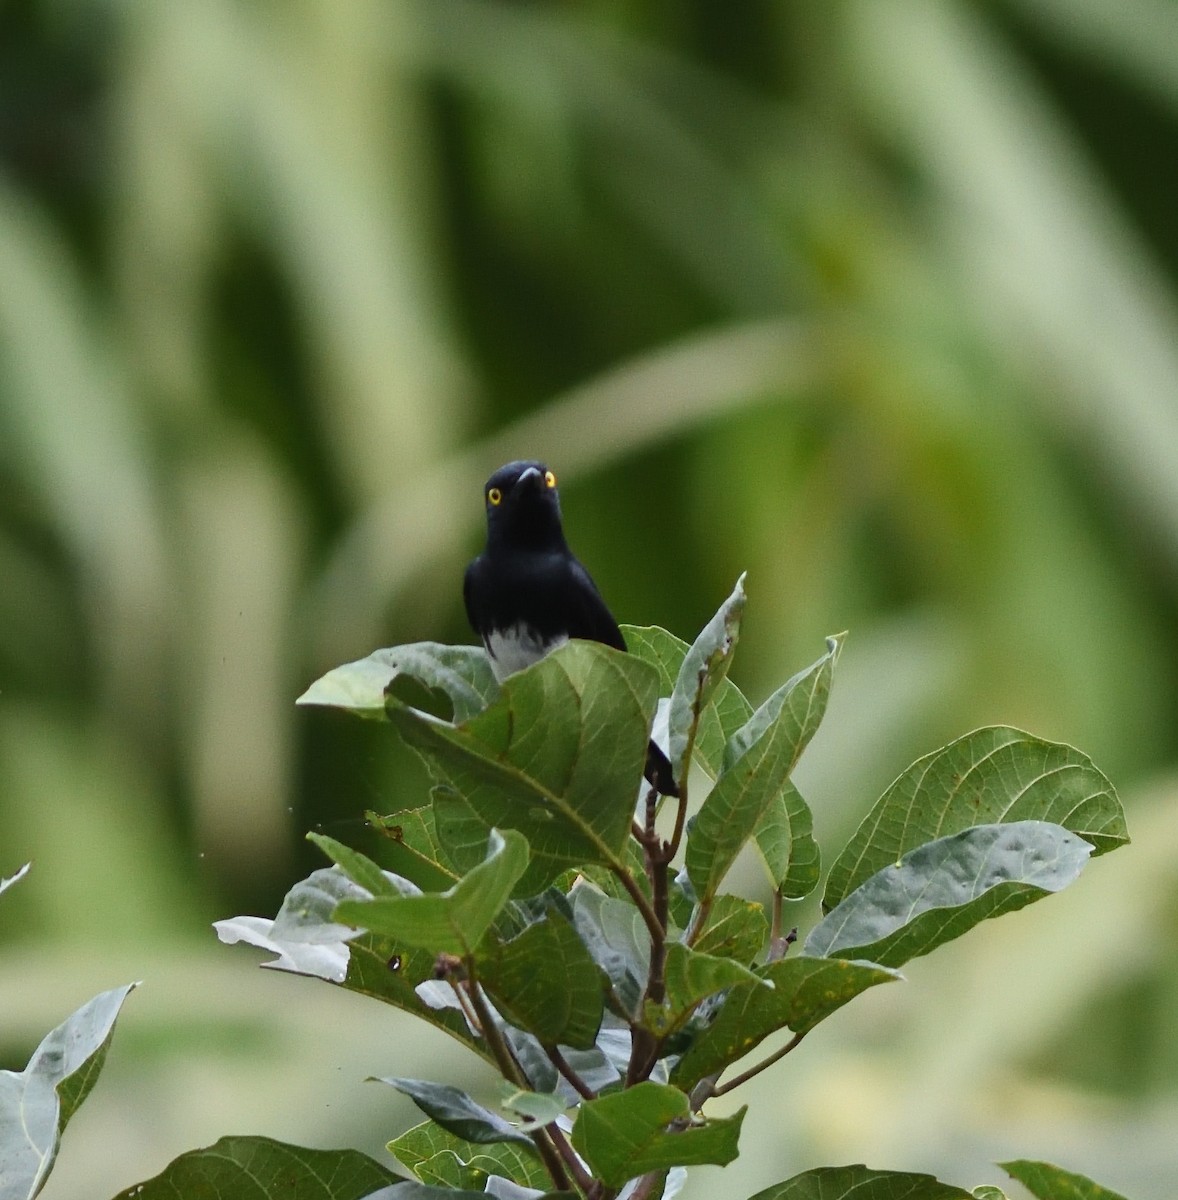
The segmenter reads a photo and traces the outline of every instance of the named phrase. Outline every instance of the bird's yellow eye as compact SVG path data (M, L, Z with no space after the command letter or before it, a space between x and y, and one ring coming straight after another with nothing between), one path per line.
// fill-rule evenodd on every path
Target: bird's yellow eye
M545 481L548 488L556 488L556 475L549 469L545 474Z
M502 494L499 488L492 488L488 490L487 499L492 506L496 506L500 504L502 499Z

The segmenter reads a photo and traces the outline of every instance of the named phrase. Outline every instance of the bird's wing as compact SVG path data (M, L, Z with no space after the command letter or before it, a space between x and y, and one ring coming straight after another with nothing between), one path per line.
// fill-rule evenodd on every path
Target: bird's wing
M481 636L483 632L476 618L476 605L474 593L477 586L477 575L481 559L477 558L468 565L464 575L463 590L464 604L468 621L475 633Z
M623 651L627 648L617 623L605 603L591 577L578 560L572 558L569 567L568 606L569 627L568 633L570 637L594 640Z

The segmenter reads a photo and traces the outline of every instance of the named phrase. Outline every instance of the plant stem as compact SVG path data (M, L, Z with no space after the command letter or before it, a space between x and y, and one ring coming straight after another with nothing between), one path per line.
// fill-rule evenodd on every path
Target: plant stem
M636 905L652 938L652 945L655 940L663 940L666 932L660 925L654 909L639 885L624 864L617 859L608 863L608 867L619 880Z
M804 1033L797 1033L782 1047L760 1063L748 1069L725 1084L713 1086L710 1091L710 1096L721 1096L733 1090L774 1064L797 1047L805 1035Z
M596 1095L570 1065L555 1045L544 1045L544 1050L550 1060L560 1074L584 1099L589 1100L595 1099Z
M563 1131L554 1122L544 1127L544 1131L551 1139L552 1143L568 1171L575 1180L578 1188L584 1195L589 1196L596 1183L569 1143Z
M524 1090L530 1090L531 1086L504 1040L484 999L478 985L473 956L466 959L467 977L466 990L489 1050L502 1075L508 1080ZM546 1127L529 1134L556 1189L568 1189L570 1182L550 1129Z
M669 1171L665 1170L651 1172L642 1177L636 1189L631 1193L630 1200L655 1200L662 1196L667 1177Z

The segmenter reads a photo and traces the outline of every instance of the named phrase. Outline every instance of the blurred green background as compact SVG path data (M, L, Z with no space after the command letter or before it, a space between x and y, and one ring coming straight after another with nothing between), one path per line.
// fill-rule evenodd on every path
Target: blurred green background
M750 605L734 676L754 699L820 654L824 633L851 630L826 724L799 772L828 861L888 781L914 757L981 723L1012 723L1086 749L1121 788L1135 842L1048 904L982 928L825 1025L786 1065L756 1081L738 1164L697 1173L688 1197L743 1196L807 1166L847 1162L932 1171L961 1184L1000 1181L994 1158L1048 1157L1143 1200L1173 1196L1178 1170L1178 633L1178 7L1169 0L745 0L552 0L0 0L0 875L32 858L33 872L0 903L0 1064L19 1068L41 1035L96 991L137 978L101 1082L68 1131L47 1200L94 1200L156 1172L181 1150L245 1131L374 1152L415 1118L408 1102L364 1077L420 1074L479 1088L460 1049L360 997L258 969L249 951L219 947L208 923L242 911L273 915L287 886L317 863L301 836L311 826L363 845L362 810L420 803L421 773L383 729L292 705L319 672L382 645L427 638L467 641L459 575L480 541L482 479L506 458L542 456L559 474L569 537L621 619L693 635L747 567Z

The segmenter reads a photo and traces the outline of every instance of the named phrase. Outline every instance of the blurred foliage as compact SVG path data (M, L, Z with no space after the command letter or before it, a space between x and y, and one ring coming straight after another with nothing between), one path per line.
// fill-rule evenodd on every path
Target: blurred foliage
M361 812L413 795L421 773L380 731L295 712L292 699L325 668L395 641L466 638L457 579L479 538L481 479L508 457L544 456L560 475L569 537L622 620L696 630L745 567L752 603L739 682L756 699L838 628L852 631L830 715L802 782L824 839L846 834L903 763L970 726L1004 721L1083 746L1123 789L1137 843L1049 913L1019 919L1056 949L995 982L976 949L877 1003L878 1023L812 1055L808 1103L783 1097L763 1182L824 1157L930 1170L1026 1154L1049 1156L1143 1199L1169 1193L1178 1037L1173 763L1178 753L1178 228L1173 219L1178 138L1178 10L1166 0L752 0L740 6L658 0L201 0L5 0L0 18L0 875L33 857L36 875L5 907L0 1043L7 1066L23 1061L44 1028L99 987L152 974L152 946L189 986L209 949L208 919L245 909L268 913L310 859L299 834L313 824L355 841ZM194 1142L191 1109L151 1103L167 1086L146 1039L116 1113L150 1113L160 1138L93 1126L102 1088L69 1136L128 1146L116 1182L142 1176ZM213 972L203 1014L236 1044L254 983ZM241 1132L241 1074L195 1089L219 1132ZM274 1102L275 1135L299 1141L297 1089L264 1083L261 1052L244 1075ZM378 1145L388 1125L349 1092L337 1120ZM975 1076L974 1109L943 1104L946 1071ZM1085 912L1086 940L1065 934Z

